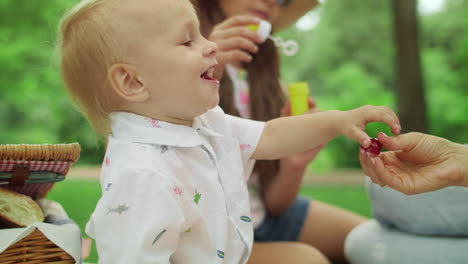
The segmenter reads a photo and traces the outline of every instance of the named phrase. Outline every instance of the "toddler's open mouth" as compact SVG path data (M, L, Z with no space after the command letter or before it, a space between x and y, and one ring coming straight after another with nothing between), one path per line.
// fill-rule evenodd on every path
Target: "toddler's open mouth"
M214 67L212 67L206 71L201 75L199 76L202 78L206 80L212 81L216 81L218 80L213 77L214 71Z

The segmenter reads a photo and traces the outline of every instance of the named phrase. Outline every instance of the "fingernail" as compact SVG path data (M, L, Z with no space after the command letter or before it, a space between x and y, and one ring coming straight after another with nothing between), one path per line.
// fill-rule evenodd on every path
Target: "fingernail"
M360 148L360 154L366 153L365 152L364 150L361 146Z
M389 137L388 136L387 134L383 132L378 132L381 134L385 137Z
M399 133L401 130L401 126L399 125L394 125L394 129Z
M251 61L252 60L252 56L248 55L247 56L248 61Z
M366 148L368 148L370 145L370 139L366 139L364 142L363 146Z
M258 46L255 46L255 50L254 48L255 51L253 52L257 53L259 49Z

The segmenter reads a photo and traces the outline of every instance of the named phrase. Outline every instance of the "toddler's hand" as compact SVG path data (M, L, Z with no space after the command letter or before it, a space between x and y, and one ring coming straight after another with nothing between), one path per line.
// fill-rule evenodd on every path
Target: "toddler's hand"
M391 129L392 133L396 135L400 133L401 128L399 120L395 113L390 108L382 106L376 106L366 105L353 110L348 111L344 112L343 118L340 120L340 124L339 126L343 135L358 142L362 146L365 148L369 147L371 139L365 132L365 127L368 123L373 122L383 122L389 125Z

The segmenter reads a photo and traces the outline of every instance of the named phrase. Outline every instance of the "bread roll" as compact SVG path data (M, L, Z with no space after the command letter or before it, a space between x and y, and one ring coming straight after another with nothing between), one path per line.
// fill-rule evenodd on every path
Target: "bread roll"
M44 216L42 211L38 204L28 196L20 194L4 188L0 188L0 228L5 228L24 227L37 222L44 222Z

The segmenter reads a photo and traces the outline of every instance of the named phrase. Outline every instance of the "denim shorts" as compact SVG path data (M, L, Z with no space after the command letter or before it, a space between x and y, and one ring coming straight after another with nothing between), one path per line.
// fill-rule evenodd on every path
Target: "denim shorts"
M292 205L282 214L278 216L273 216L267 212L264 221L254 231L254 240L258 242L289 241L296 241L298 240L308 213L309 207L311 202L309 199L302 197L298 197Z

